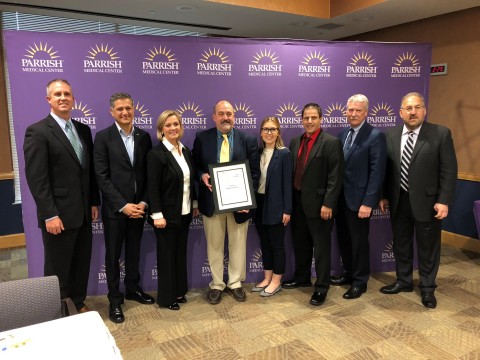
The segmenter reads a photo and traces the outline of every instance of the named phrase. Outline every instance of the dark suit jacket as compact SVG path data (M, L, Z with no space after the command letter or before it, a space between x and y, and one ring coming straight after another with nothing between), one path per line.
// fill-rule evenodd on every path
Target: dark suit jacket
M420 130L413 152L409 168L409 196L413 214L416 220L422 222L432 221L435 214L433 207L436 202L447 205L452 204L454 198L457 176L457 162L450 129L441 126L424 122ZM386 133L387 147L387 167L384 185L384 196L388 199L391 215L395 214L400 193L401 138L404 125L391 129Z
M210 218L214 213L213 193L205 186L201 180L201 175L209 172L208 165L217 163L217 128L212 128L201 132L197 133L194 143L193 150L193 156L196 169L196 180L199 181L199 192L198 196L199 206L199 211ZM234 132L232 161L249 160L252 180L255 192L258 188L258 182L260 173L259 162L258 145L256 139L236 129L235 128ZM251 217L252 211L248 213L239 213L235 212L234 216L237 223L242 223L246 221Z
M127 218L124 214L118 211L128 203L138 203L142 201L147 203L147 191L146 186L147 180L146 157L148 152L152 147L151 139L149 134L141 129L135 127L134 134L134 165L131 164L129 157L122 138L115 123L113 125L97 133L95 138L94 149L94 164L98 185L102 194L103 205L102 206L102 217L117 218Z
M148 153L147 158L148 180L148 195L150 207L150 213L155 213L162 212L167 224L181 226L181 217L183 197L184 174L173 155L165 146L162 141ZM194 184L194 178L195 174L192 160L192 156L188 148L183 147L183 155L190 169L190 193L192 202L197 199ZM147 221L153 225L153 221L149 215Z
M353 144L345 156L345 173L343 183L343 190L348 208L353 211L358 211L361 205L375 208L380 198L381 188L383 184L385 174L386 158L386 144L385 135L378 129L365 122L362 126L357 135ZM340 132L339 137L342 144L344 144L349 130L349 127Z
M322 130L318 136L309 154L301 184L301 196L304 212L307 217L320 217L321 206L325 206L332 209L334 214L336 214L337 202L341 189L344 172L344 161L342 145L339 139L329 134ZM292 154L294 170L295 173L295 168L302 136L293 138L290 144L290 150Z
M262 219L264 225L272 225L281 223L283 218L283 214L291 214L292 210L292 158L290 152L286 147L282 149L275 149L267 169L265 189L265 198Z
M46 118L28 127L26 131L24 145L25 167L27 182L36 204L39 227L45 228L45 220L57 216L62 220L65 229L80 228L85 221L91 222L91 206L99 205L100 201L93 169L92 154L93 146L91 132L89 127L76 121L72 121L82 143L85 154L85 163L82 167L70 142L64 132L50 114Z

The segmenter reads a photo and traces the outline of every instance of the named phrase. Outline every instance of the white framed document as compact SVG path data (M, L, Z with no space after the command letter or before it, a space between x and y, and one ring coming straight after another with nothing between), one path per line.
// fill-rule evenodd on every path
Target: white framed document
M248 159L243 161L239 161L213 164L209 164L209 170L213 193L215 213L219 213L232 212L256 208L256 202Z

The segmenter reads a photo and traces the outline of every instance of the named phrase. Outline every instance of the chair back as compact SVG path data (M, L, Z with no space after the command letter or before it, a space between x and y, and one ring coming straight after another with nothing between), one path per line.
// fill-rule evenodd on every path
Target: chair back
M48 277L33 278L3 282L0 282L0 331L3 331L61 318L62 314L61 298L58 278L55 276L46 276Z

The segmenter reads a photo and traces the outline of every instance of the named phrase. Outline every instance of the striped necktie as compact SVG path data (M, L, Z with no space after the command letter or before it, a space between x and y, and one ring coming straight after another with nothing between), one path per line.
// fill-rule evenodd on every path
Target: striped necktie
M65 132L76 154L78 159L83 167L84 164L84 154L82 145L80 140L74 132L72 128L71 120L70 120L66 122L65 128Z
M352 145L353 141L354 129L352 128L350 128L349 132L348 132L346 140L344 146L343 150L344 154L345 157L346 155L350 149Z
M409 188L408 180L409 168L410 163L413 151L414 139L413 141L414 132L409 130L407 140L403 150L401 161L401 170L400 185L402 190L408 192Z

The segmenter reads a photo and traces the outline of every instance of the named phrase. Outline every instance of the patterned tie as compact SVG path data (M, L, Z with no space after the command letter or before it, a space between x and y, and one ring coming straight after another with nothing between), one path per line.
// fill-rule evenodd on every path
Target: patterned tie
M348 133L344 146L343 150L344 154L344 158L346 156L352 145L353 141L354 129L352 128L351 127Z
M400 181L401 189L408 192L409 188L408 181L409 167L413 151L413 138L414 132L409 130L407 140L405 146L403 150L401 161L401 176Z
M297 190L301 190L301 182L305 169L306 162L307 158L308 148L308 144L311 139L310 137L304 137L303 143L302 150L297 160L294 178L294 188Z
M227 134L222 134L222 135L224 139L221 146L220 153L220 163L227 162L231 161L230 160L230 154L229 143Z
M66 122L65 129L66 134L72 146L73 147L78 159L82 165L83 167L84 163L84 155L82 145L79 138L77 136L72 129L72 127L71 120Z

